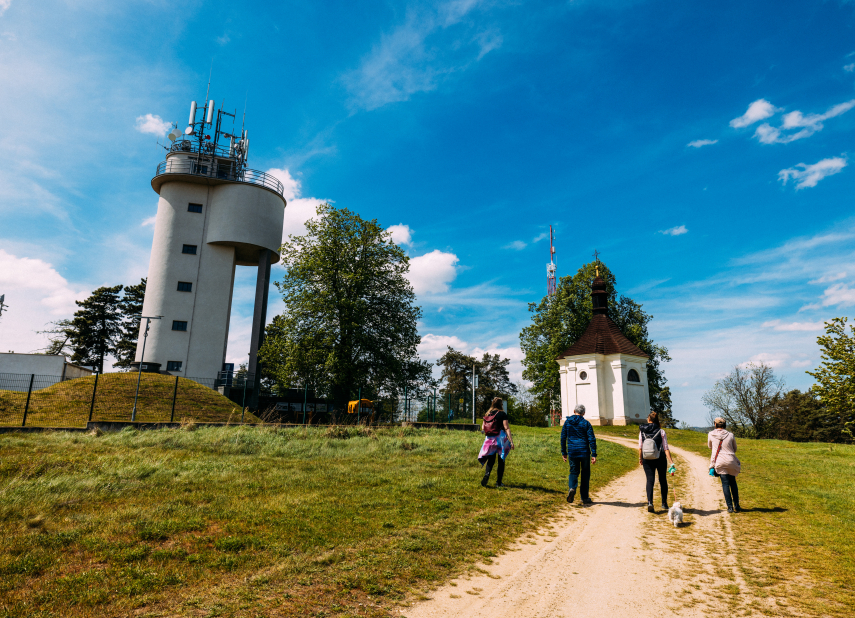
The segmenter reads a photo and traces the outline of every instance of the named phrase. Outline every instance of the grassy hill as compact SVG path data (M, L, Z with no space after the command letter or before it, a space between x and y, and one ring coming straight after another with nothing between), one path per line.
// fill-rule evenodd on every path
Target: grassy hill
M734 516L734 529L741 553L741 562L745 579L760 595L772 592L784 596L809 614L827 616L855 616L855 468L855 445L737 439L737 454L742 464L742 472L738 477L741 504L745 512ZM706 434L692 431L667 430L669 443L709 457ZM637 438L638 429L623 427L597 427L595 433Z
M241 419L241 407L211 388L185 378L178 378L177 389L175 377L157 374L142 373L136 419L144 422L169 421L172 416L173 395L175 394L175 422L186 418L201 422L227 422ZM76 427L85 426L89 416L95 377L91 376L61 382L32 392L27 413L27 425L54 427ZM137 381L137 373L107 373L98 377L92 420L115 421L130 421ZM0 425L21 426L28 392L0 390ZM259 422L255 416L246 413L246 422Z
M410 590L420 590L499 552L506 543L547 520L565 501L567 467L561 460L557 436L548 430L514 429L517 447L509 457L505 480L510 490L483 489L479 483L482 471L476 459L483 436L468 432L402 428L378 430L350 427L274 429L269 427L231 426L188 430L126 431L100 436L64 433L0 434L0 616L401 616L397 602ZM631 450L602 442L592 486L599 488L635 465Z

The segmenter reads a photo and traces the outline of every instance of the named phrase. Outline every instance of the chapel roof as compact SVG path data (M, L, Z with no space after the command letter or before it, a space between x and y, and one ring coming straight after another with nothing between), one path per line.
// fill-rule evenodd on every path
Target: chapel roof
M562 354L558 356L556 360L570 356L589 354L624 354L647 358L647 354L630 341L620 330L618 326L607 316L607 296L604 280L597 275L592 284L593 316L586 330L576 343L571 346Z

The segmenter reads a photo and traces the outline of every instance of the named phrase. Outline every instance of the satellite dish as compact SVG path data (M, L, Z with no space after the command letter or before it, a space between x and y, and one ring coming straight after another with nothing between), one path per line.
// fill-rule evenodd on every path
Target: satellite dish
M181 134L181 132L176 128L171 131L167 136L170 141L174 142Z
M193 128L192 126L188 126L184 131L185 135L189 135L193 134Z

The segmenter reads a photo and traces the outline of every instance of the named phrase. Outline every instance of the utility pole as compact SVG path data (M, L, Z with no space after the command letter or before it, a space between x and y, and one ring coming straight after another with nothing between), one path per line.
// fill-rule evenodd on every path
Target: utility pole
M476 365L477 364L473 363L472 378L472 423L476 425L475 412L475 408L476 394L477 384Z
M137 382L131 421L135 422L137 410L138 396L140 385L142 368L143 366L145 348L151 320L157 320L162 318L164 316L140 316L141 318L146 320L146 327L144 333L144 338L138 372L138 380ZM103 372L103 363L101 368Z

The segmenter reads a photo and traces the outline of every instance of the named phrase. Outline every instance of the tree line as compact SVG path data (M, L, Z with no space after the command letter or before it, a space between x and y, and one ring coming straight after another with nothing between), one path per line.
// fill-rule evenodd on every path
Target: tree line
M72 363L95 367L99 373L103 373L105 360L109 355L115 358L114 367L129 370L134 361L146 284L144 277L139 284L127 286L121 285L99 287L86 299L75 302L79 308L71 318L52 322L49 328L39 333L48 335L49 345L42 350L46 354L69 356Z
M703 401L709 412L709 425L716 416L724 418L733 432L739 437L778 439L793 441L852 442L855 428L855 336L851 325L847 334L847 318L839 317L825 323L825 334L817 338L821 353L822 362L816 370L805 372L817 381L806 393L796 389L786 391L784 382L766 363L751 363L745 366L737 366L726 376L715 383L714 387L704 394Z

